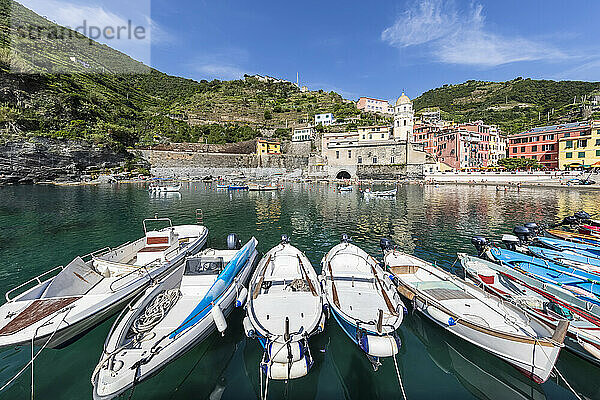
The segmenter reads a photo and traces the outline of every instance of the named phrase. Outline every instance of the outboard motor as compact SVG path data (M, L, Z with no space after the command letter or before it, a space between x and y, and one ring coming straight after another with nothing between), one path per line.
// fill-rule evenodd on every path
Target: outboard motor
M518 238L521 243L527 243L529 240L531 233L529 229L524 226L518 226L513 229L513 232Z
M227 248L230 250L239 250L241 247L241 242L238 237L235 233L232 233L228 235L226 240L227 244Z
M384 253L386 250L390 250L394 248L393 244L391 240L386 238L381 238L380 241L380 247Z
M584 211L577 211L573 216L577 219L581 221L587 221L591 220L591 215Z
M504 234L501 239L504 244L508 250L515 251L516 251L516 248L519 243L520 242L518 237L514 236L515 235Z
M343 234L342 234L341 238L341 242L344 243L350 243L352 241L350 237L345 233Z
M481 236L474 236L471 241L477 251L479 256L482 256L484 253L488 244L488 242L486 238Z
M290 243L290 241L289 236L284 234L284 235L281 236L281 242L282 244L286 244Z
M566 216L561 223L561 225L570 225L568 226L576 225L580 222L579 221L575 216Z
M537 235L539 231L539 227L536 223L532 222L528 222L530 223L525 223L524 226L525 228L529 229L529 230L533 235Z

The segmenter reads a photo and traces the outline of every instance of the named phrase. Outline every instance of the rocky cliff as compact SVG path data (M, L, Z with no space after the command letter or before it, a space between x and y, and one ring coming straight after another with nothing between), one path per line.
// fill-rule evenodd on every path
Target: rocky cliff
M102 147L81 141L49 139L51 138L36 137L25 141L11 141L0 144L0 184L26 184L44 181L77 181L92 168L108 168L118 166L125 161L126 155L116 153L106 147Z

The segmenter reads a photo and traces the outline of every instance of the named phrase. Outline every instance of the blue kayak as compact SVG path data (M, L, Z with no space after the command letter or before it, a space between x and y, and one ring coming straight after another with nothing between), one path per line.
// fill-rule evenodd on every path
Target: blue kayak
M540 281L558 286L570 291L577 297L600 305L600 276L574 268L566 267L547 260L542 259L512 251L494 247L490 249L489 254L496 261L534 277Z
M560 251L534 246L529 246L528 249L534 256L546 259L567 267L575 267L591 273L598 274L600 273L600 258L590 257L583 255L578 251L567 249Z
M583 256L596 258L600 258L600 246L596 246L588 244L577 243L563 240L545 237L538 237L534 240L541 244L554 250L560 251L567 250L572 250Z

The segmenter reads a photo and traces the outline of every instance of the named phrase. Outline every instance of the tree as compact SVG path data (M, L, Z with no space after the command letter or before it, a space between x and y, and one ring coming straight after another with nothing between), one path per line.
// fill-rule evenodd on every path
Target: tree
M267 120L271 120L272 118L272 112L269 110L265 110L264 113L264 119Z
M498 161L499 165L509 170L526 169L538 169L542 167L536 159L531 159L511 157L509 158L505 158Z

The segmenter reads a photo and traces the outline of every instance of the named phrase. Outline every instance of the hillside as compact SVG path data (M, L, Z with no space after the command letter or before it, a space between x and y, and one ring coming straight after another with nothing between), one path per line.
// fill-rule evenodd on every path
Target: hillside
M220 143L251 139L261 134L263 127L282 136L289 136L290 130L280 129L312 118L316 112L335 112L338 117L359 114L351 103L344 102L339 94L320 91L302 93L292 84L261 83L254 79L231 81L196 81L172 76L156 71L109 47L89 40L81 35L53 23L11 0L0 0L0 138L39 136L58 138L82 139L119 148L160 142L201 141ZM43 32L59 32L70 40L52 40L43 35L32 39L21 33L29 26L40 27Z
M417 113L426 109L439 108L446 119L462 122L481 119L490 124L498 124L506 133L515 133L534 126L556 123L577 121L586 117L582 111L582 98L600 89L600 82L561 81L537 80L518 78L510 81L502 82L470 81L455 85L448 85L427 91L414 100L415 109Z

